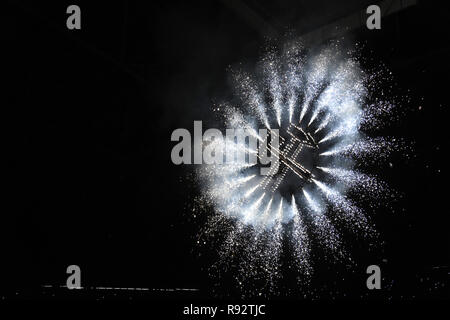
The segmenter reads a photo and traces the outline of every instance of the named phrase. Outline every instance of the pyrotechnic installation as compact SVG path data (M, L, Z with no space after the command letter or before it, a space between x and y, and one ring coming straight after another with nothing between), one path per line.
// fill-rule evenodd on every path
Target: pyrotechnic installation
M259 129L279 129L279 148L267 144L271 154L279 160L279 167L266 175L259 175L259 165L236 160L232 163L202 165L196 173L202 195L196 200L195 213L212 207L207 222L199 233L198 243L213 242L218 254L218 261L208 270L217 274L233 273L232 279L243 292L255 294L263 288L272 290L283 273L280 263L280 256L290 255L289 268L296 270L304 283L314 272L314 247L321 247L330 258L352 261L343 243L340 230L357 234L362 239L375 239L377 232L366 211L358 205L361 199L375 203L388 201L394 194L385 182L367 172L400 146L401 140L377 135L377 130L390 121L389 117L393 112L394 104L384 99L383 92L378 89L380 81L385 81L387 71L370 71L362 69L355 51L343 51L338 45L330 45L320 50L307 52L299 43L291 43L280 49L268 49L253 71L231 70L235 95L231 102L216 104L213 109L223 117L224 128L246 128L262 142L269 138L258 135ZM246 141L232 141L235 147L255 152ZM248 283L259 281L264 284L257 290Z

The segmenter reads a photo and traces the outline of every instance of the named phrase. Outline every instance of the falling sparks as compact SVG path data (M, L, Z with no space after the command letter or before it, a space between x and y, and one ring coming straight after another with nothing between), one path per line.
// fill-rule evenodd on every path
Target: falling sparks
M260 65L262 72L256 72L254 76L238 70L232 71L241 103L239 108L226 104L220 107L228 128L246 128L260 143L266 139L258 134L260 128L277 128L281 135L279 148L269 145L271 152L280 161L280 167L265 176L258 175L255 167L260 166L237 161L230 164L216 165L203 165L197 173L202 187L201 203L212 205L216 214L211 217L202 234L227 234L219 249L219 260L216 265L217 269L228 270L234 266L236 286L242 290L254 294L256 289L245 288L245 279L265 279L267 286L274 290L276 280L281 276L279 260L284 238L290 244L293 264L306 282L313 271L312 249L320 245L333 257L340 259L347 257L338 225L344 225L349 232L361 232L364 238L375 232L370 220L358 204L359 197L381 199L388 189L386 183L369 174L356 170L357 165L363 162L384 160L400 146L401 140L384 137L370 136L363 130L378 127L382 121L378 119L392 112L394 105L385 100L376 102L367 102L374 94L373 75L364 73L355 58L341 55L336 47L331 46L316 54L309 54L299 45L294 45L280 55L272 52L265 57ZM246 142L236 142L233 147L248 150ZM349 191L359 196L352 198Z

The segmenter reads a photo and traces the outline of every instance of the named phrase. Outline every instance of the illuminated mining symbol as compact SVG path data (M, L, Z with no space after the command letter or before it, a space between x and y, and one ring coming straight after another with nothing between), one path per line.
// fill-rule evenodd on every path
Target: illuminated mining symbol
M312 135L293 123L290 123L288 127L284 132L280 132L279 140L280 142L278 149L269 143L268 144L273 155L275 155L278 159L280 164L280 168L273 167L265 177L262 182L261 185L264 190L268 189L273 193L278 189L283 181L289 173L295 174L294 175L302 186L307 182L312 182L312 178L316 177L307 167L306 162L312 163L311 159L317 153L318 145Z

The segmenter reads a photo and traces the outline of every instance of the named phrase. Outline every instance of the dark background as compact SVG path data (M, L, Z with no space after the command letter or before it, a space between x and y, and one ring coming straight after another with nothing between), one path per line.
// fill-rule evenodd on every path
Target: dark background
M37 298L42 299L99 298L110 293L43 289L43 285L65 285L67 265L78 264L82 271L82 286L166 288L198 288L196 292L117 293L117 299L193 299L238 294L224 284L212 291L214 283L204 270L211 258L198 258L193 249L198 225L190 219L186 205L198 193L185 178L188 169L171 164L171 132L179 127L192 128L193 121L208 118L210 104L226 97L229 92L227 68L238 63L253 64L260 55L266 40L263 33L226 1L172 2L76 1L82 11L82 30L66 30L68 1L5 1L4 8L2 50L6 55L3 64L2 124L5 142L3 146L5 198L2 214L2 280L3 298ZM448 24L449 11L440 4L420 1L417 5L382 19L382 30L372 31L362 27L346 34L347 41L365 43L364 54L372 58L372 68L382 61L393 72L396 95L411 98L403 104L404 116L384 134L400 136L415 142L416 156L406 160L399 155L391 159L392 166L381 165L379 175L405 195L391 210L377 213L376 223L385 241L384 249L375 254L356 252L361 266L376 264L381 266L386 287L377 292L369 292L365 285L365 268L350 272L325 266L318 268L313 284L315 298L360 299L448 299L449 246L448 227L448 190L444 157L446 153L449 61ZM366 7L370 1L297 1L241 1L256 12L282 36L287 32L300 35ZM285 291L281 296L294 301L298 296Z

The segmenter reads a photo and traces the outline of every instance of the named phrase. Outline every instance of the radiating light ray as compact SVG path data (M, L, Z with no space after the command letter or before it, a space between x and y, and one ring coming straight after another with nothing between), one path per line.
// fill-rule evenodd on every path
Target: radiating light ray
M299 120L299 124L301 123L308 110L308 108L310 101L308 100L306 100L301 109Z
M299 215L299 214L296 203L294 195L292 195L291 201L291 205L293 213L293 215Z
M303 193L307 201L307 203L311 210L316 213L319 214L323 213L323 209L312 197L307 191L303 189Z
M239 111L234 108L230 106L225 104L220 106L222 107L215 110L219 112L221 111L225 111L224 115L226 118L225 120L228 128L237 128L247 130L251 136L256 138L260 141L264 141L263 140L258 133L254 128L244 117Z
M243 218L244 223L246 223L250 222L256 214L261 204L264 197L265 197L265 193L263 193L249 208L244 214L244 220Z
M266 128L270 129L270 127L261 94L258 93L249 75L238 73L235 75L236 81L242 90L242 95L247 101L248 106L252 109L266 127Z
M291 242L295 253L297 267L302 270L303 274L309 275L312 270L310 262L310 243L304 223L301 217L296 204L295 198L293 195L291 201L291 206L293 213L293 226Z
M308 123L307 127L308 126L309 127L317 117L320 111L319 110L315 112Z
M276 220L280 222L282 221L283 217L283 198L281 198L280 202L276 216Z
M259 184L255 186L246 192L244 197L247 198L251 195L258 189L260 185Z
M279 93L281 92L280 85L279 87L277 79L273 81L272 86L272 90L270 90L274 93L273 96L273 106L275 113L278 126L281 126L281 118L282 112L281 101L281 97Z
M367 191L367 195L381 199L388 195L390 196L394 191L389 189L387 185L376 178L372 176L362 173L356 170L350 170L341 168L337 168L317 167L319 169L327 173L339 181L343 183L348 187L363 192Z
M271 213L271 208L273 200L273 196L269 201L261 217L261 220L264 222L266 222L270 213Z
M227 180L226 181L227 186L231 188L239 186L253 179L258 175L255 174L237 179L231 181Z
M364 160L367 157L373 157L378 159L382 159L386 158L389 154L401 148L401 145L393 138L388 140L382 137L375 138L366 138L357 140L351 143L344 143L340 145L338 144L333 147L329 150L327 150L319 154L321 156L329 156L344 155L352 157L352 158Z
M316 107L311 117L310 121L309 121L307 126L309 127L314 121L318 116L320 113L325 107L326 106L322 103L319 103ZM328 113L327 115L329 115Z
M303 190L304 195L308 203L307 207L311 210L312 214L312 222L315 227L314 230L325 246L340 257L342 257L343 253L341 249L342 244L338 233L327 217L323 214L325 209L307 192Z
M295 96L291 96L289 99L288 105L289 119L289 123L292 123L292 119L294 111L295 103L297 102Z
M318 142L322 143L329 140L347 135L353 135L358 131L356 130L358 123L358 119L356 118L349 118L344 121L339 127L335 129Z
M329 114L327 114L324 119L320 124L316 130L315 130L314 134L316 134L327 126L331 119L331 115Z
M366 218L360 209L351 203L342 195L337 191L333 189L321 182L314 179L312 179L313 181L319 188L323 193L327 199L335 208L339 209L341 213L343 213L342 217L351 226L356 227L360 230L368 231L371 229L368 223Z

